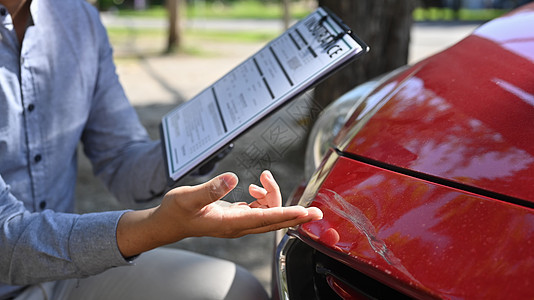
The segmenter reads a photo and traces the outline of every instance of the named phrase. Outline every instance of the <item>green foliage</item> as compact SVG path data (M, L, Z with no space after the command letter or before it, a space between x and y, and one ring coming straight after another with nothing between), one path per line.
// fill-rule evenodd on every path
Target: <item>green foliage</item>
M96 6L101 10L105 11L108 10L113 7L116 6L116 3L114 3L114 0L97 0L96 2Z

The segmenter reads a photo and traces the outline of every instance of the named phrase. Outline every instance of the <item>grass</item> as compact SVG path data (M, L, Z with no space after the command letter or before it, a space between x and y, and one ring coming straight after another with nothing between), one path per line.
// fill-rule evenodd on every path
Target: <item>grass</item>
M276 31L237 31L232 32L215 30L210 30L188 29L185 34L187 39L188 36L197 38L208 39L213 41L234 42L265 42L273 39L279 35L280 33Z
M234 31L230 32L221 30L187 29L184 33L184 39L194 38L199 39L208 39L213 41L234 42L263 42L271 40L278 36L280 32L274 31ZM137 28L112 27L107 28L108 34L111 41L115 41L120 39L136 37L137 38L151 37L156 38L164 38L166 35L166 29L162 28Z
M138 28L116 27L110 27L106 29L110 38L111 39L125 36L132 35L140 36L155 35L161 35L165 34L165 29L155 28Z
M128 8L120 8L115 11L118 15L118 16L127 17L135 17L154 18L158 19L159 18L164 18L167 16L167 12L164 6L152 6L144 10L136 10Z
M189 19L278 19L282 18L282 10L280 4L272 3L267 3L256 0L243 0L231 3L221 4L220 2L208 3L198 1L193 5L187 5L185 13L185 17ZM425 21L454 20L454 12L450 9L433 8L426 10L420 8L416 8L413 14L415 21ZM459 10L459 20L464 21L484 21L489 20L504 14L507 10L497 9L478 9L476 10L464 9ZM152 18L166 18L167 14L165 7L161 6L152 6L146 10L140 11L129 9L118 9L119 16L141 17ZM297 1L292 3L291 12L292 18L296 19L300 19L312 12L309 8Z
M187 17L192 18L221 19L221 18L240 19L278 19L282 18L282 9L280 4L272 3L267 3L248 0L250 1L237 1L232 4L224 5L218 4L189 6L187 10ZM304 7L304 6L296 4L292 5L290 12L293 19L302 19L312 11Z
M185 14L186 18L195 19L195 18L212 19L278 19L282 18L282 10L280 4L270 3L266 3L255 0L245 0L232 3L223 4L219 3L210 3L187 5ZM164 6L153 6L143 11L138 11L130 9L118 9L119 16L145 17L152 18L164 18L168 15ZM291 10L292 17L296 19L300 19L308 15L311 11L297 2L292 5Z
M475 10L465 9L460 9L458 13L458 20L463 21L485 21L493 19L502 15L507 12L507 10L499 9L479 9ZM424 10L420 8L418 8L414 11L413 16L415 21L448 21L455 20L454 16L454 12L450 9L431 8L431 9Z
M221 30L187 29L184 33L182 45L178 51L180 53L195 56L200 56L209 57L218 55L216 50L200 46L207 42L210 44L219 42L224 43L265 43L273 39L280 34L276 31L243 31L229 32ZM166 29L150 28L116 28L112 27L107 29L110 41L115 50L116 57L128 58L133 55L135 56L141 53L148 55L157 55L163 53L167 36Z

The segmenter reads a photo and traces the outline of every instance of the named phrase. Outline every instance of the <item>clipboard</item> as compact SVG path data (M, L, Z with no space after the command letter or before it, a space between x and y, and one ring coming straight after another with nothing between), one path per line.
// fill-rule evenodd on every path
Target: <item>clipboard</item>
M321 7L294 25L225 75L191 99L175 108L164 116L160 125L161 137L169 180L172 184L228 150L233 140L275 111L312 87L352 60L368 52L370 48L360 39L336 16L326 8Z

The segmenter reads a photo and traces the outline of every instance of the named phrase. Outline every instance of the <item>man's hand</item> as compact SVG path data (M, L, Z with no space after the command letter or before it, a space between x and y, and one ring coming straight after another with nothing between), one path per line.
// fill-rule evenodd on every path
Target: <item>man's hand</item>
M306 208L299 206L281 207L281 197L278 185L269 171L265 171L259 178L264 188L253 185L249 186L249 192L256 200L250 204L244 202L236 203L230 203L219 200L236 187L238 181L237 176L231 173L225 173L203 184L191 187L187 186L177 188L170 191L165 195L160 206L146 210L126 212L119 222L117 232L117 240L120 251L126 257L133 256L157 247L178 241L184 238L198 236L206 236L232 238L254 233L262 233L287 227L295 226L302 223L322 218L322 213L317 207Z

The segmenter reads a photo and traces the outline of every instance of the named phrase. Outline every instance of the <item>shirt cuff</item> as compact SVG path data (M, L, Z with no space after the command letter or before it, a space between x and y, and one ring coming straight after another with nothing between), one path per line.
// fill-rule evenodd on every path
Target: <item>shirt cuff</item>
M83 214L79 217L74 225L70 236L69 245L70 253L72 260L79 269L82 276L86 276L99 273L111 267L122 266L132 264L131 259L125 259L120 252L117 243L116 231L119 220L126 211L113 211L107 212Z

